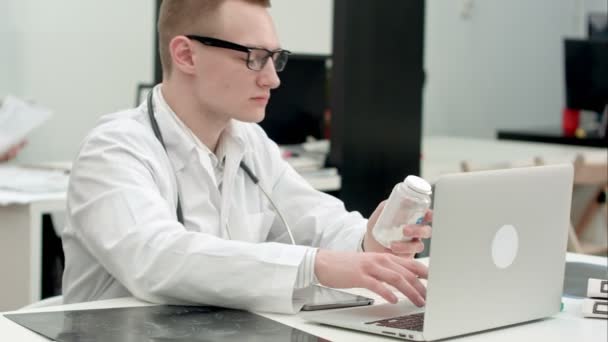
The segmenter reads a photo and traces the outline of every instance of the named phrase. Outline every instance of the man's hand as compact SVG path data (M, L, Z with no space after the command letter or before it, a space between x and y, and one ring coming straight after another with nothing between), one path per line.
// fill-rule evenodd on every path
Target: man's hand
M426 266L412 259L408 259L387 253L364 253L324 250L319 249L316 255L315 262L315 274L322 285L335 288L346 288L357 287L366 288L378 294L391 303L395 303L399 300L395 295L385 284L391 285L400 291L416 305L420 307L425 305L426 289L419 278L427 279L428 271Z
M431 236L431 227L428 225L405 225L403 228L403 236L412 239L408 241L399 241L393 242L389 249L378 243L373 236L372 231L387 201L383 201L378 206L368 220L367 231L364 238L364 243L363 247L366 252L383 252L398 255L404 257L411 258L417 253L424 251L424 245L421 239L430 238ZM428 210L424 218L424 222L428 223L432 222L432 211Z
M0 153L0 162L5 162L10 160L16 157L20 150L25 146L26 142L24 141L10 148L10 149L2 153Z

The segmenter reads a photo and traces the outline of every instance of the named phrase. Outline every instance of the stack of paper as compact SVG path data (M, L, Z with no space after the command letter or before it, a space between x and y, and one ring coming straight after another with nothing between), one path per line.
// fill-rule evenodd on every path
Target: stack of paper
M290 145L282 145L280 148L283 158L299 173L319 170L323 168L327 155L327 151L323 151L322 144L310 145L313 143L304 143L306 144Z
M590 298L584 298L582 309L584 317L597 318L601 318L608 319L608 279L592 279L591 277L588 281L588 287L587 296Z
M4 100L0 108L0 153L7 151L13 146L19 143L25 139L28 133L48 119L52 114L50 110L37 106L31 104L9 95Z

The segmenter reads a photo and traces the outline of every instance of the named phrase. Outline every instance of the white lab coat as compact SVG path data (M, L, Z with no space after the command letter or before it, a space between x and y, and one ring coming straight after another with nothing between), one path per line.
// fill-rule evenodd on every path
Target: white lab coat
M85 139L72 169L67 202L67 223L62 235L66 264L63 281L64 302L68 303L131 296L151 302L173 304L195 303L262 311L289 313L297 310L291 303L298 268L309 246L338 250L357 250L365 230L366 221L359 213L346 211L341 201L315 190L282 159L278 148L258 125L234 121L222 139L226 153L222 190L218 190L210 157L196 152L195 143L179 129L178 125L155 97L156 116L167 148L167 154L152 132L145 102L137 108L104 116ZM284 227L261 192L239 167L241 159L246 162L272 197L291 227L298 247L290 244ZM177 221L176 210L178 187L185 219L185 226Z

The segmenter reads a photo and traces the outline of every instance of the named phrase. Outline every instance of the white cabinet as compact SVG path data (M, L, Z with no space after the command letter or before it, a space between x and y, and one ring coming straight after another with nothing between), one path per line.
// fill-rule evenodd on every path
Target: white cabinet
M309 0L305 1L287 0L273 0L270 11L275 23L282 47L298 54L332 55L333 31L333 10L334 4L333 0Z

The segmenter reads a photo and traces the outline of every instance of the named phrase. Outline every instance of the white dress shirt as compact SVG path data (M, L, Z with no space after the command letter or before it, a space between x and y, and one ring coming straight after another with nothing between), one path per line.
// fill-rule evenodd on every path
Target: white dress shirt
M214 153L205 145L200 140L185 124L170 107L167 103L159 87L156 87L155 94L157 103L162 110L168 112L183 134L189 136L196 145L196 149L200 159L209 158L213 167L216 184L221 193L222 182L226 156L225 157L226 150L222 140L220 140ZM295 285L296 289L304 288L311 285L313 281L316 282L316 277L314 273L314 264L317 248L307 250L304 258L299 267Z

